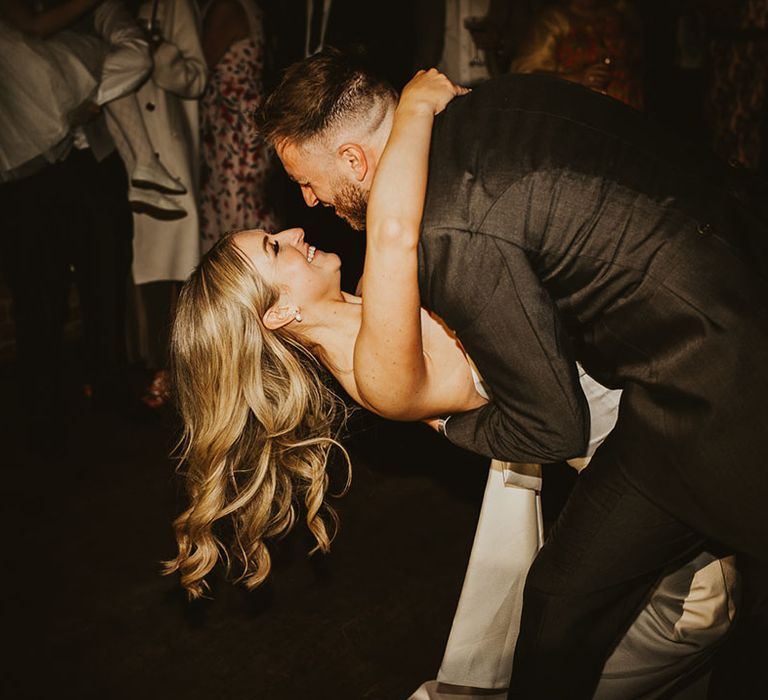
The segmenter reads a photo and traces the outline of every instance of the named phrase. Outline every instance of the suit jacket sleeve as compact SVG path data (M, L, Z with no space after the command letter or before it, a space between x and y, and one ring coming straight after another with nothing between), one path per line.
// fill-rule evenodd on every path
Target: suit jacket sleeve
M428 290L427 300L457 333L466 351L475 362L492 394L492 402L476 410L451 416L446 425L446 435L454 444L474 452L506 461L552 463L584 454L589 438L589 411L579 383L577 369L555 305L532 268L524 251L516 246L488 235L455 232L441 235L442 243L431 250L437 253L431 260L425 252Z

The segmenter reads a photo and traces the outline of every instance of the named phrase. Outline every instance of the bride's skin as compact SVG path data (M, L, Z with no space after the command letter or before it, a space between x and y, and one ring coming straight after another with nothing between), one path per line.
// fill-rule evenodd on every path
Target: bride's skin
M367 402L358 389L353 363L364 309L361 298L340 290L340 259L334 254L311 249L301 229L291 229L275 234L254 230L235 234L235 244L261 276L281 289L281 298L264 316L264 324L273 330L288 324L311 345L319 345L330 370L353 399L368 409L388 417L396 417ZM483 404L484 400L476 391L467 359L457 341L438 320L424 310L420 310L420 323L425 362L440 381L431 382L428 392L420 401L423 413L413 419L423 419L452 412L469 410ZM295 320L298 312L302 321Z
M358 389L367 402L386 415L403 420L413 420L429 415L446 415L452 411L433 412L432 394L442 381L441 366L430 359L430 351L423 344L418 276L417 249L426 191L429 149L434 118L454 97L467 93L467 89L455 85L438 71L432 69L418 74L404 87L395 112L392 128L385 148L377 162L368 202L366 224L366 253L361 290L365 302L360 332L355 346L354 367Z

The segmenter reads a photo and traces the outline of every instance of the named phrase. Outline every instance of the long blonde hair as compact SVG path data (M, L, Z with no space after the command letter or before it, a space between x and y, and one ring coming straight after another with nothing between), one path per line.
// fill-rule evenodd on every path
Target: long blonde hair
M209 251L183 287L177 305L171 339L171 365L183 429L177 450L190 504L174 522L179 555L165 563L164 574L180 571L182 583L192 599L200 597L208 588L205 577L222 557L231 575L232 556L241 563L242 572L234 579L253 589L266 579L272 564L266 541L286 535L295 523L301 500L306 511L306 523L317 543L312 551L328 551L339 521L326 500L329 452L336 446L341 452L347 467L346 491L350 476L348 455L336 438L346 415L343 401L325 384L322 367L296 335L285 329L270 331L262 324L263 313L278 300L279 290L265 282L237 249L229 233ZM230 533L226 543L221 539L223 525Z

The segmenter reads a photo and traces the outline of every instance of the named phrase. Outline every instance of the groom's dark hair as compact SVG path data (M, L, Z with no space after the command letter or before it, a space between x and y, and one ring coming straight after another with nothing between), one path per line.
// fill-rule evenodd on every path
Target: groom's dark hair
M374 127L383 119L387 107L397 102L397 92L387 81L377 76L366 64L364 54L343 53L332 47L327 47L320 52L293 64L286 69L278 85L256 114L256 126L267 141L275 146L287 141L298 145L323 134L336 125L364 120Z

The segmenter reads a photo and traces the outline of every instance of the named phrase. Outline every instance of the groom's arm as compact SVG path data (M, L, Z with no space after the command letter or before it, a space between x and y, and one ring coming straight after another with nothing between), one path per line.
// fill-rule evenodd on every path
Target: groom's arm
M450 416L445 425L445 434L454 444L480 454L508 461L550 463L584 455L589 436L589 411L579 382L577 369L555 305L532 269L525 254L520 248L489 236L460 232L440 234L443 242L423 248L422 273L427 279L425 300L457 333L468 354L476 364L493 395L493 402L479 409Z

